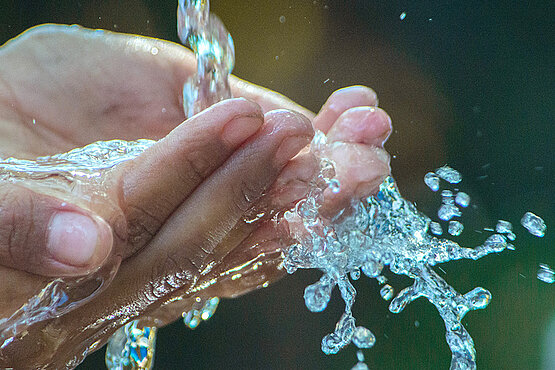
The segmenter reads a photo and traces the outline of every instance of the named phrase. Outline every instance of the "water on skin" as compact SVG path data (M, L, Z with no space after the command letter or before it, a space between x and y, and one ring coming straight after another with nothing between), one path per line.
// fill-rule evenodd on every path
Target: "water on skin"
M234 65L234 48L232 39L219 18L209 12L209 2L204 0L179 0L177 29L180 40L194 51L197 64L196 72L185 82L183 89L183 105L185 116L190 117L218 102L232 97L230 86L228 80ZM138 343L143 338L134 336L132 331L126 329L131 325L138 325L139 320L135 320L118 330L111 338L108 345L112 350L106 353L106 364L108 368L113 370L128 369L150 369L153 363L155 336L155 328L146 327L142 329L151 332L153 339L148 342ZM219 302L219 298L202 299L198 296L193 306L189 311L182 314L184 324L191 329L195 329L201 322L209 319L214 314ZM131 350L142 345L147 345L147 349L140 352ZM128 367L120 367L123 362Z
M383 284L388 280L380 273L385 266L395 274L407 275L414 284L399 291L389 304L389 311L399 313L413 300L423 296L436 307L446 326L446 339L452 353L451 369L476 369L476 356L473 340L462 324L462 319L469 311L486 308L492 296L486 289L478 287L465 294L460 294L434 271L434 265L465 258L475 260L511 247L506 238L513 234L500 231L486 239L483 244L474 248L465 248L450 240L435 238L428 231L441 235L441 226L437 221L429 231L431 220L417 210L413 204L402 198L391 176L384 180L376 195L353 203L351 209L330 221L319 214L323 189L328 188L335 193L341 191L340 183L333 177L333 164L325 158L321 158L321 170L307 197L285 215L286 220L303 223L304 231L290 236L297 241L285 251L283 265L290 274L300 268L317 268L323 272L322 278L305 289L304 297L307 308L315 312L324 310L329 302L332 290L337 286L345 303L345 311L333 331L322 339L322 350L328 354L336 353L351 342L360 348L371 348L377 340L369 329L356 325L351 309L355 301L356 291L348 278L358 279L363 274ZM223 99L231 97L228 79L234 64L234 52L232 39L218 18L209 14L208 1L200 0L181 1L178 10L178 32L181 40L193 50L197 58L198 70L184 85L184 111L190 116ZM103 174L111 168L138 155L155 142L150 140L140 140L133 142L115 141L95 143L64 154L27 161L11 158L0 160L0 181L35 181L47 183L52 174L63 176L69 183L85 186L92 181L101 181ZM84 296L76 296L80 282L57 279L49 284L11 317L0 321L0 346L6 346L29 325L62 314L91 299L111 278L117 270L117 263L90 278L98 280L97 287ZM116 332L109 343L108 368L148 369L153 365L155 328L141 326L139 321L132 321ZM444 223L461 214L459 207L468 207L471 198L465 193L444 191L438 218ZM186 325L193 327L213 314L218 302L216 297L201 302L183 315ZM463 179L452 167L444 166L425 175L425 181L432 191L439 191L441 180L454 185ZM545 223L531 212L522 219L523 226L536 236L545 235ZM324 134L317 132L311 150L318 155L327 143ZM538 279L553 283L555 272L545 265L541 264ZM382 297L387 300L393 297L393 287L384 285ZM360 351L355 369L367 369Z
M36 186L46 188L50 191L58 190L62 193L68 189L93 189L99 197L106 196L101 186L105 173L115 166L136 157L154 144L153 140L142 139L135 141L114 140L105 142L101 141L61 154L29 160L22 160L15 158L0 158L0 181L11 182L34 182ZM233 41L220 20L216 16L209 14L208 1L180 1L178 8L178 33L183 42L193 50L197 59L197 71L184 85L184 109L188 118L217 102L232 97L228 79L234 65L234 54ZM113 258L104 268L88 277L76 279L56 279L48 284L10 317L0 319L0 348L5 348L16 338L24 333L30 325L62 315L92 299L111 281L119 266L119 260ZM132 321L118 330L110 341L106 361L108 367L112 369L149 369L153 363L155 335L155 328L142 327L138 321ZM200 320L207 320L217 307L217 298L211 298L198 312ZM83 354L69 366L75 366L84 358ZM196 316L188 323L186 312L183 317L190 327ZM51 180L56 177L63 177L65 182ZM83 291L82 286L93 287Z

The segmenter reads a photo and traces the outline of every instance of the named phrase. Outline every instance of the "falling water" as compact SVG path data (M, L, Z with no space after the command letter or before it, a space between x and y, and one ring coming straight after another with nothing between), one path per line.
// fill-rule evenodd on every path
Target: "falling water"
M373 347L377 339L370 329L357 325L352 313L356 292L349 279L356 280L363 274L378 281L382 285L380 296L389 303L389 311L399 313L413 300L423 296L436 307L445 324L447 343L452 352L451 369L476 369L476 356L473 341L461 321L469 311L485 308L491 300L491 293L484 288L478 287L464 294L459 293L434 271L434 266L449 261L463 259L477 259L515 247L509 242L516 239L511 224L500 219L493 234L480 245L473 248L465 248L453 241L436 237L446 230L452 236L459 236L465 229L458 219L470 202L468 194L444 189L440 192L442 199L437 222L420 213L413 204L402 198L392 177L388 177L381 185L377 194L352 203L350 207L331 219L319 213L325 188L338 193L341 185L333 176L333 164L323 156L327 138L317 131L310 150L320 158L321 172L313 181L308 196L283 215L286 221L303 225L290 236L295 242L284 251L283 266L290 274L300 268L315 268L324 272L320 280L304 289L306 307L313 312L323 311L327 306L333 289L337 286L345 303L345 310L333 331L322 339L322 351L328 354L336 353L351 342L360 349ZM209 12L209 5L207 0L180 0L178 8L178 33L181 40L194 51L197 62L197 72L188 79L183 88L183 108L188 117L231 95L228 78L234 63L233 41L220 20ZM70 185L86 187L101 180L104 172L124 161L134 158L153 144L152 139L129 142L116 140L107 142L99 142L59 155L28 161L11 158L0 160L0 181L18 182L31 180L48 187L57 185L47 180L53 175L63 176ZM111 281L119 265L119 260L113 260L105 268L89 277L77 279L55 279L9 318L0 319L0 349L8 346L32 324L62 315L89 300ZM106 362L109 369L150 369L153 363L156 327L142 326L140 319L126 324L115 333L108 344ZM197 301L191 310L182 314L185 324L192 328L213 315L219 301L216 297ZM442 188L442 183L456 184L463 178L455 169L445 166L425 175L424 182L435 192ZM397 292L387 282L381 271L386 267L395 274L409 276L414 284ZM547 227L540 217L528 212L520 222L531 234L542 237ZM550 283L555 281L555 273L546 265L541 265L537 275L540 280ZM365 369L364 356L359 350L356 369ZM86 285L92 287L84 293L81 288Z

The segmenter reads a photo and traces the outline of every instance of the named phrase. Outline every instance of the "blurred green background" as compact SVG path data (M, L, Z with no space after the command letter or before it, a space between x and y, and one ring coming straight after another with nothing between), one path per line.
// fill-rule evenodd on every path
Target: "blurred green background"
M444 265L439 273L461 293L480 285L493 292L493 301L485 311L471 312L464 321L476 344L479 369L555 369L555 285L544 284L535 278L539 263L555 264L555 2L545 0L524 2L494 1L378 1L268 0L246 1L214 0L211 9L222 18L236 42L236 76L279 91L316 112L333 90L353 84L369 85L378 92L381 106L391 115L395 130L386 147L392 155L392 168L402 192L432 217L441 201L421 182L425 172L447 163L461 171L464 177L461 188L471 195L475 208L470 208L462 219L466 230L457 240L467 245L477 245L485 239L484 227L494 227L497 218L511 221L517 232L517 250L474 262L461 261ZM344 307L337 293L325 312L313 315L303 306L303 289L321 275L314 271L300 271L265 289L234 300L223 300L214 317L191 332L180 321L159 331L155 369L294 369L349 368L356 362L355 349L350 347L332 357L320 352L320 339L332 330ZM374 348L364 351L370 369L448 369L451 356L444 337L444 326L433 305L419 299L397 315L389 313L375 281L362 278L356 284L358 295L354 310L357 322L371 329L378 339ZM78 24L176 41L176 2L156 0L56 1L0 0L0 44L37 24L48 22ZM543 217L548 225L547 235L541 239L531 236L518 224L522 215L529 210ZM103 367L103 349L90 356L79 369L99 369ZM409 284L409 280L387 275L397 291Z

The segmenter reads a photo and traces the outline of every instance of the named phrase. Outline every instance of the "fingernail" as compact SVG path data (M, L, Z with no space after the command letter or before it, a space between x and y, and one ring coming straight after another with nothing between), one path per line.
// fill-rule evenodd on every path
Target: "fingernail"
M232 146L237 146L241 144L251 136L259 129L262 124L263 120L263 116L240 116L242 117L237 117L232 120L225 125L222 131L222 138L228 143Z
M47 248L51 255L51 257L61 263L72 266L86 266L95 262L100 263L106 258L111 249L111 241L106 239L111 237L111 232L108 236L106 230L102 230L102 226L89 217L75 212L58 212L52 217L48 230L48 235Z
M284 140L280 145L275 155L276 162L280 166L284 165L292 158L304 147L307 145L308 139L304 137L291 137Z

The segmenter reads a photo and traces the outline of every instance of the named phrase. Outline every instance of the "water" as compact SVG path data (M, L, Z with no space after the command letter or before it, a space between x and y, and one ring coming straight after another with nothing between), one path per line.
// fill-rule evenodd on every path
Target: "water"
M202 300L198 296L192 308L188 311L182 314L184 323L188 328L193 329L197 328L200 323L209 319L213 316L219 303L219 297L213 297L209 299Z
M120 328L112 336L107 346L106 353L106 365L108 369L118 370L145 369L150 369L154 362L154 352L156 336L156 328L147 326L140 328L138 322L139 321L135 320Z
M469 309L480 309L486 307L492 297L485 289L477 288L464 295L458 294L431 269L435 264L445 262L451 259L466 258L477 259L488 253L501 251L506 244L501 232L490 237L483 245L473 249L465 249L449 241L437 239L426 234L426 229L419 226L412 228L412 222L402 222L405 217L409 218L413 216L412 212L398 213L398 219L393 219L389 222L384 222L388 217L397 214L386 207L399 211L406 206L394 186L392 179L388 179L380 188L382 199L378 196L361 202L361 209L354 207L357 212L366 207L360 214L359 219L371 221L367 227L359 224L350 229L346 228L344 220L333 226L334 230L341 229L340 235L345 238L337 241L341 244L349 246L358 246L359 230L364 230L360 234L371 239L365 246L371 246L367 250L371 256L361 262L360 266L349 267L349 274L338 276L327 273L329 266L325 265L325 275L329 280L322 296L317 297L323 290L305 291L305 301L313 302L313 306L322 311L330 300L326 289L332 290L337 284L349 310L354 302L354 291L348 280L348 276L360 276L360 270L367 276L378 279L381 283L385 283L385 277L380 274L385 265L394 272L405 274L415 280L413 287L401 291L391 303L390 308L393 312L400 312L408 302L416 298L416 292L420 293L434 304L446 322L459 322ZM356 345L360 338L357 334L358 327L354 327L354 318L344 315L333 334L338 333L329 340L330 348L336 349L338 344L346 342L348 338ZM195 90L195 83L184 86L184 98L186 102L197 101L199 96L203 96L202 89ZM443 176L437 176L437 187L435 191L439 190L439 177L450 183L457 183L457 176L451 170L436 171L437 175L441 172ZM471 338L463 333L446 335L451 348L451 343L463 337L464 341L456 345L471 343ZM82 175L89 176L88 172L81 173L82 168L77 168L69 171L60 171L68 176L71 181L75 181ZM69 288L63 287L62 292L49 295L56 298L58 307L69 301L66 292ZM381 253L392 248L379 244L384 240L394 245L403 244L402 250L397 254ZM467 352L473 352L473 348L462 348L462 354L458 358L457 366L471 366L464 356ZM534 235L542 232L541 223L527 221L525 227L532 230ZM303 254L303 248L310 244L297 243L289 249L288 256L296 247L298 254ZM469 198L462 197L458 202L459 192L454 201L463 208L469 204ZM421 221L429 225L429 221L425 216L417 214L414 220ZM364 358L359 356L358 368L368 368L363 362ZM331 191L340 191L340 184L330 185ZM454 325L448 329L460 333L461 327ZM450 303L462 301L464 305L454 308ZM28 176L33 176L41 171L26 170ZM81 163L87 163L93 158L85 157ZM187 110L188 104L184 104L187 113L193 113L195 109ZM342 258L338 255L340 262L337 266L341 266L345 264ZM370 206L374 206L374 214L369 213ZM135 144L119 143L133 148ZM42 300L37 306L28 307L39 307L47 301ZM390 239L385 238L383 233L390 233ZM386 216L378 216L383 212L391 212ZM95 173L102 177L102 168ZM403 235L392 235L401 230ZM440 220L449 221L448 215ZM214 49L213 55L217 55L218 49ZM20 171L13 166L11 171ZM101 147L106 144L100 143L96 145ZM11 166L18 161L12 161ZM328 183L334 180L328 178ZM420 257L427 254L427 258ZM44 292L56 291L52 289ZM204 71L210 70L208 66ZM194 2L198 5L202 2ZM47 167L41 167L42 171ZM432 184L432 190L436 186ZM352 231L353 236L348 230Z
M101 141L61 154L38 158L34 161L11 158L0 159L0 181L16 183L33 181L38 188L45 188L50 192L71 190L75 194L90 194L107 199L107 190L104 186L105 175L115 166L135 158L156 142L152 140L143 139L135 141L125 141L121 140ZM232 39L220 20L209 12L208 1L180 1L178 8L178 33L182 41L194 51L197 62L197 71L183 86L183 105L186 116L190 117L217 102L232 97L228 79L234 65L234 49ZM86 303L96 296L111 282L119 267L120 259L113 256L103 268L87 277L72 279L54 279L10 317L0 319L0 348L4 349L20 336L24 336L31 325L58 317ZM156 328L141 325L140 320L133 320L122 327L109 339L106 363L109 369L150 369L153 363ZM218 298L210 298L200 307L195 307L183 316L186 325L192 328L211 317L218 304ZM76 366L86 355L86 351L65 365L69 367ZM57 177L65 178L65 182L51 180Z
M526 212L521 221L522 226L526 228L532 235L539 237L544 237L547 227L543 219L536 215L531 212Z
M424 176L424 181L429 188L433 191L438 191L439 189L440 184L440 180L438 176L434 173L433 172L429 172Z
M467 193L463 192L458 192L456 195L455 199L455 203L456 203L462 207L467 207L470 203L470 197Z
M537 278L542 281L549 284L553 284L555 281L555 271L545 264L540 264L540 267L537 273Z
M348 278L351 271L361 269L366 276L377 279L381 283L385 283L381 271L386 266L395 274L405 275L414 280L414 284L401 290L390 303L389 310L394 313L399 313L412 301L423 296L436 307L445 324L447 342L452 352L451 369L476 369L476 354L473 341L461 321L470 310L484 309L491 300L491 294L486 289L478 287L465 294L460 294L435 272L433 266L453 260L464 259L476 260L492 253L499 253L508 247L507 239L500 234L492 234L480 245L474 248L465 248L450 240L436 238L431 233L438 233L437 223L432 224L430 219L418 211L414 205L402 198L391 176L380 185L378 193L361 201L354 201L349 209L344 211L332 221L320 215L318 211L320 199L327 183L325 175L321 174L314 182L307 198L285 214L285 219L291 222L302 222L304 228L302 232L297 231L292 236L295 241L285 254L284 266L290 274L301 268L317 268L323 272L322 279L305 289L305 302L310 311L319 312L326 308L330 298L332 288L337 286L345 303L345 311L333 332L325 336L322 341L322 351L327 354L334 354L350 343L360 344L360 337L354 333L364 333L364 337L371 338L369 329L355 329L355 318L351 315L356 293ZM459 183L463 178L455 169L445 166L435 171L437 176L450 184ZM461 212L455 205L453 193L447 189L441 191L442 203L440 209L453 206L455 215L460 216ZM462 232L463 226L459 221L450 221L449 234L456 236ZM324 136L317 133L311 149L318 154L318 146L326 145ZM395 293L390 285L384 285L380 293L385 300L391 299ZM441 211L437 214L444 222L455 216L445 217ZM430 187L434 192L440 189L434 184ZM431 176L427 176L424 181L429 185ZM430 230L430 225L434 225L434 231Z
M190 117L218 102L232 97L229 78L234 66L234 47L232 38L220 19L209 11L209 1L201 0L178 0L177 23L178 36L184 45L189 46L194 53L197 64L196 72L185 82L183 89L183 106L186 117ZM135 352L127 350L129 345L137 342L132 332L125 329L128 325L138 325L141 320L135 320L119 330L110 339L108 345L118 349L106 352L106 364L108 369L117 370L121 369L120 363L131 364L125 369L150 369L153 363L155 338L155 328L144 327L151 333L153 339L146 343L146 350L142 353L147 357L133 356ZM195 329L202 322L212 317L219 303L219 297L214 297L204 300L198 297L190 310L182 314L184 324L191 329ZM126 337L126 346L117 345L123 341Z
M454 169L446 165L440 168L436 169L436 173L439 177L448 182L452 184L454 184L459 183L462 179L462 177L460 173Z
M450 221L449 223L448 230L449 234L450 234L453 236L459 236L462 232L464 228L464 225L458 221Z

